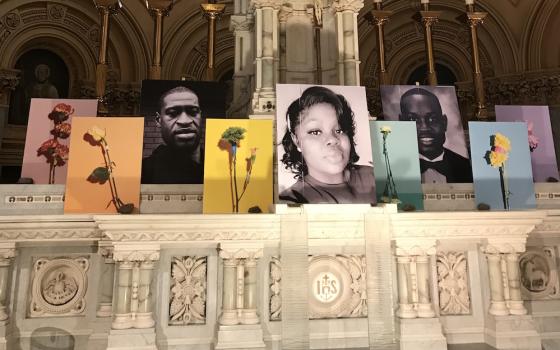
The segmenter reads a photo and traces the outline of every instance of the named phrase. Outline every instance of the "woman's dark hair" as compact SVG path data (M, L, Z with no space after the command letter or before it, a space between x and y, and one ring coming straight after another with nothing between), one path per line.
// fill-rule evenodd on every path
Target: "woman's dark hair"
M285 152L281 160L285 167L294 173L296 180L308 174L307 167L301 153L297 148L293 141L292 136L300 123L302 114L309 108L320 103L326 103L332 106L335 110L340 127L349 138L351 147L348 168L358 161L359 157L356 151L354 138L355 132L354 114L347 101L344 96L335 93L329 89L321 86L313 86L305 90L301 96L290 104L286 113L287 128L282 140L282 144Z

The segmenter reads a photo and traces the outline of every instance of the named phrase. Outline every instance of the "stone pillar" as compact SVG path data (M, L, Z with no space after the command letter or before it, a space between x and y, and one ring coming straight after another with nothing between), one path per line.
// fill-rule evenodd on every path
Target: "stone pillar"
M418 305L417 309L418 317L425 318L431 318L436 316L431 300L430 293L430 257L427 255L421 255L416 257L417 282L418 292Z
M527 311L523 304L520 287L519 255L518 253L514 252L512 253L506 254L507 271L508 278L509 294L509 300L507 304L510 314L515 315L523 315L527 314Z
M223 263L223 275L222 298L222 313L220 319L220 324L225 325L234 325L239 323L236 308L237 294L236 290L237 284L237 275L236 271L237 265L237 259L225 258L220 254L224 260Z
M275 2L267 0L252 0L252 6L254 7L255 27L256 40L255 75L255 90L253 94L252 105L253 113L258 114L274 112L276 100L275 86L277 82L278 74L277 70L278 66L277 62L278 58L278 19L279 5Z
M398 292L399 300L399 306L397 314L400 318L417 318L417 313L414 308L412 301L412 295L410 285L410 272L411 256L398 256L397 259Z
M489 313L493 315L500 316L508 315L509 312L506 306L504 295L504 287L502 278L501 263L501 258L499 253L487 253L486 256L488 264L489 279L490 283L491 299L490 304Z
M360 85L359 66L360 63L359 56L357 21L358 13L364 4L364 0L333 0L332 7L336 14L336 26L338 54L338 67L339 83L342 85Z
M113 286L114 280L115 264L113 258L113 248L110 243L100 242L98 253L100 254L102 262L101 273L99 284L99 300L97 312L97 317L110 317L112 313Z
M117 302L115 315L112 327L114 329L141 328L152 328L155 324L152 314L151 307L151 279L155 261L159 260L159 246L151 245L123 245L117 244L114 249L114 260L118 262L118 275Z
M279 51L279 83L287 83L287 21L293 10L291 7L285 6L280 9L279 15Z
M114 316L112 324L112 329L127 329L132 327L132 321L130 305L132 288L132 273L133 263L125 261L121 261L117 263L118 272L116 293L115 301Z
M233 99L228 111L228 116L245 116L249 114L249 108L251 104L252 84L251 77L254 73L254 54L253 50L254 46L254 19L252 14L247 13L246 1L239 0L235 0L234 15L231 16L229 29L233 32L235 43L234 74L233 77Z
M257 259L254 255L253 257L247 258L245 264L244 293L244 302L242 314L241 323L246 324L259 324L259 319L257 313Z
M222 244L219 249L219 254L223 261L223 281L222 312L220 318L220 326L218 332L218 339L215 349L265 349L260 321L257 311L257 278L256 273L257 259L262 257L262 244L248 243L239 244L235 243Z
M8 300L8 295L10 283L9 284L10 272L10 266L16 253L15 247L15 243L0 243L0 323L9 319ZM0 343L2 339L0 336Z

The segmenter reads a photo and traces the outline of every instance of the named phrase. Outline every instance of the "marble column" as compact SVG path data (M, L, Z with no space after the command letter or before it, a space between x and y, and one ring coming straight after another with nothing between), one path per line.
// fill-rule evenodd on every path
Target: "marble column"
M101 257L102 265L102 273L99 282L99 301L96 316L99 317L110 317L112 313L113 286L114 280L115 264L113 258L113 250L112 245L108 246L100 242L100 244L98 252Z
M502 277L501 264L501 258L499 253L487 253L486 255L488 263L489 278L490 282L491 298L490 304L489 313L493 315L500 316L508 315L509 314L504 297L504 289Z
M239 323L236 307L237 295L236 291L237 283L237 259L233 258L224 258L223 263L222 309L222 313L220 317L220 324L225 325L234 325Z
M138 287L138 304L135 322L134 325L135 328L149 328L154 327L155 323L152 314L150 299L151 292L150 289L154 265L153 261L143 261L138 263L139 267L138 276L139 276Z
M435 317L435 312L431 301L430 292L430 259L428 255L416 256L417 283L418 293L418 305L417 309L418 317L425 318L430 318Z
M527 314L527 311L523 304L520 287L519 257L519 254L514 252L506 254L507 274L508 278L509 294L509 300L507 304L509 309L509 313L513 315L523 315Z
M10 267L15 256L16 252L14 243L5 243L0 245L0 322L8 320L9 316L8 305L8 295L10 271Z
M336 25L338 56L338 69L339 83L342 85L360 85L359 64L360 64L358 38L357 21L358 13L364 4L363 0L355 0L351 1L345 0L333 0L332 7L336 14Z
M397 256L397 264L398 286L399 306L397 314L400 318L417 318L417 313L412 302L412 295L410 285L410 272L411 256Z
M252 104L253 113L257 114L268 113L272 112L275 108L276 104L276 98L275 87L278 77L277 69L278 65L278 19L279 5L274 2L267 0L251 0L254 8L256 42L255 73L255 90L253 95Z
M245 276L244 259L237 259L236 274L236 307L238 319L242 317L242 311L244 307L244 274Z
M118 272L117 283L117 294L115 300L114 318L112 324L112 329L127 329L132 327L131 301L132 283L132 274L133 262L122 261L117 263Z
M246 259L245 264L244 293L244 304L242 314L241 323L246 324L259 324L259 319L257 313L257 259L253 257Z
M115 244L113 256L114 260L118 262L118 280L116 313L114 311L113 329L118 329L137 328L142 329L154 327L155 323L151 309L151 288L152 272L154 268L154 264L159 258L159 245L145 244L139 245Z

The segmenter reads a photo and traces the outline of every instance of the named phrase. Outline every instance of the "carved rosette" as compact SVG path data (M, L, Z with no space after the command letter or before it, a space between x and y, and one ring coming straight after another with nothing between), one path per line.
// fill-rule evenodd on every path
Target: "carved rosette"
M185 256L187 257L174 257L172 261L171 274L172 279L170 289L169 325L181 325L206 324L206 305L207 283L207 257Z
M559 281L557 267L557 259L554 247L548 247L532 247L526 252L520 256L519 263L521 279L521 287L524 299L527 300L552 299L556 299L560 298L560 294Z
M437 271L440 315L463 315L471 313L471 305L469 293L468 276L468 261L465 252L439 252L437 255Z
M87 273L89 266L89 259L86 257L79 257L75 258L40 258L35 261L33 268L31 295L31 300L29 313L29 317L66 316L81 315L85 313L86 303L85 297L87 289Z
M309 257L309 289L310 293L309 300L309 319L350 318L367 317L366 270L366 261L364 255L319 255ZM281 264L279 258L273 258L270 265L270 278L269 287L271 292L270 303L270 314L269 319L272 321L281 320Z

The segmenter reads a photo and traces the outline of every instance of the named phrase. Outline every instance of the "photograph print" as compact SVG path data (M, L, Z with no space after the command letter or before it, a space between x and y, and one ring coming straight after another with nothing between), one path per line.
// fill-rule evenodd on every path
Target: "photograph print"
M455 90L453 86L382 85L381 90L382 105L385 120L402 121L416 121L417 135L422 183L472 183L472 171L470 162Z
M558 171L550 118L549 109L547 106L515 106L495 105L496 121L501 122L526 122L528 131L528 141L531 158L534 182L539 182L558 181Z
M203 203L203 213L253 213L268 212L273 202L273 120L227 119L211 119L207 120L206 135L205 160Z
M358 86L323 86L292 84L277 84L277 125L278 195L280 203L376 203L375 182L373 173L369 118L366 102L365 88Z
M71 142L64 206L64 213L116 213L127 214L139 212L140 190L140 174L142 150L142 138L144 121L142 117L112 117L84 118L75 118L72 126L73 134Z
M416 124L412 122L388 121L370 121L374 167L374 173L376 181L377 203L392 203L397 204L399 210L423 210L423 197L418 156L418 148L416 138Z
M518 122L469 122L469 132L474 181L475 196L476 204L486 204L493 210L527 209L535 208L536 204L529 146L527 135L527 124Z
M65 184L66 180L70 138L72 137L72 121L74 117L96 117L98 101L94 99L54 99L32 98L29 114L29 122L27 130L22 168L21 177L32 179L34 184Z
M144 139L142 169L142 184L202 184L204 169L204 151L205 119L210 118L225 118L226 109L225 105L226 91L225 84L216 82L203 82L160 80L144 80L142 84L141 101L141 112L145 119Z

